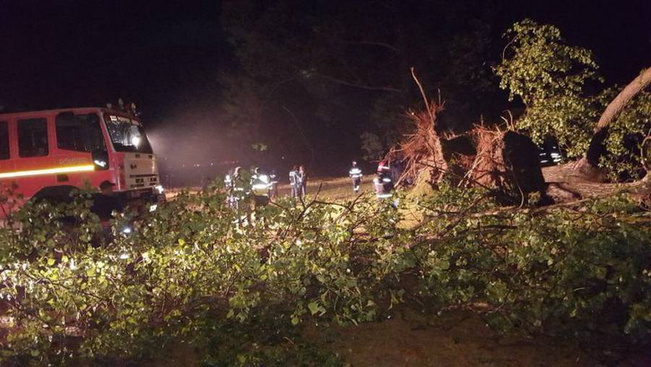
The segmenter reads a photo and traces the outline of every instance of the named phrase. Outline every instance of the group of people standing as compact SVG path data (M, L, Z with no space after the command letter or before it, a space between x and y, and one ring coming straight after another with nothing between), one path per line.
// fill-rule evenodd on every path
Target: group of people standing
M307 177L305 169L303 165L297 166L295 165L289 173L289 178L291 194L291 198L304 198L306 194L307 182Z
M277 196L277 186L278 182L274 173L268 174L261 172L257 167L252 174L249 186L249 190L245 190L243 183L237 184L241 180L240 173L240 167L237 167L225 176L225 185L229 193L228 200L229 206L236 208L238 207L238 203L248 192L252 193L257 206L264 206L271 200ZM387 161L381 161L378 165L376 177L373 180L373 188L378 199L382 200L391 198L394 187L394 178L396 174L395 168ZM305 197L307 190L307 176L305 167L302 165L294 165L289 173L290 193L291 197L301 199ZM362 171L354 160L349 171L349 176L352 181L353 190L355 193L359 192L363 176Z

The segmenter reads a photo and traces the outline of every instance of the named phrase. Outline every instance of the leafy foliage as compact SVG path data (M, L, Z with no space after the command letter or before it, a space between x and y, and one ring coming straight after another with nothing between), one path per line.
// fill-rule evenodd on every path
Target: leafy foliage
M424 265L427 293L434 295L437 301L445 305L461 305L474 301L487 303L492 310L486 315L494 325L504 328L523 328L530 331L541 331L559 335L584 336L599 332L612 336L614 341L626 334L634 340L646 338L651 324L647 312L651 295L648 281L651 264L651 252L648 245L649 215L622 197L590 202L584 207L551 209L547 213L534 209L529 212L510 212L506 210L487 210L480 195L475 193L473 204L468 205L468 199L459 204L459 194L448 190L427 205L436 208L445 207L444 212L436 210L437 219L421 230L422 241L429 245L418 257Z
M561 207L545 212L494 207L489 195L481 190L462 190L443 184L436 195L419 201L418 206L427 219L414 229L404 227L401 207L397 210L364 196L343 204L313 200L303 203L285 199L267 207L237 211L226 206L224 192L217 186L196 194L184 193L135 225L135 233L127 237L115 230L113 242L100 248L91 246L97 223L83 194L75 203L52 207L45 204L29 204L17 216L24 225L20 233L7 229L0 230L3 246L1 255L2 298L5 318L11 322L1 345L4 361L25 364L63 363L73 360L116 362L161 357L161 351L178 344L194 348L207 365L235 364L260 365L299 363L339 365L339 359L300 339L301 324L353 324L372 321L402 301L416 301L438 309L482 306L487 318L498 327L576 336L592 336L598 332L634 342L647 338L651 324L651 288L650 214L623 198L589 202L580 207ZM117 229L126 218L118 217L113 226Z
M197 332L242 326L251 328L261 319L293 326L313 317L347 324L372 320L376 312L375 291L392 266L359 267L361 252L383 257L390 247L387 239L360 241L355 233L364 226L369 235L375 236L395 230L396 220L386 222L386 215L376 215L375 205L366 200L349 207L315 204L305 206L292 202L280 203L287 208L270 207L258 212L238 213L226 207L224 195L216 189L197 195L183 194L137 226L134 236L117 235L110 246L94 248L90 242L96 225L85 204L52 208L42 204L27 206L19 215L25 222L22 233L3 230L2 276L4 286L0 294L9 306L7 313L14 325L5 345L7 355L31 356L35 361L63 361L70 358L121 358L146 357L158 346L180 340L201 345L209 335ZM61 219L68 211L83 225L67 229Z
M642 145L645 137L649 136L651 127L651 93L642 92L631 101L628 105L611 123L608 128L608 136L605 141L605 147L609 154L602 156L600 165L607 168L613 180L620 181L640 178L646 174L643 157L648 161L648 153ZM607 91L602 94L611 98L616 94L611 91Z
M517 121L517 127L530 133L535 142L540 143L548 136L555 136L570 157L580 156L587 148L599 106L596 99L585 95L584 88L589 81L600 80L597 74L597 66L590 51L580 47L568 45L561 36L559 29L551 25L542 25L528 19L513 25L504 35L509 39L502 62L495 69L495 73L501 78L500 87L509 91L510 100L519 97L526 107L525 114Z

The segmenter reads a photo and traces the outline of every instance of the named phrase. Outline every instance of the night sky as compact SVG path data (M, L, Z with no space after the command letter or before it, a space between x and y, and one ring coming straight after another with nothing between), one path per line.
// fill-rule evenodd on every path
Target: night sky
M149 114L159 118L167 105L183 103L206 95L214 84L226 46L219 25L219 2L206 1L204 5L187 1L134 2L118 1L53 1L3 0L0 12L0 43L5 57L0 58L0 100L9 109L35 109L65 106L102 105L119 97L136 102Z
M220 1L87 1L3 0L0 4L0 106L6 111L94 105L101 105L121 98L138 103L146 123L153 129L175 127L200 123L219 125L212 108L219 103L219 72L234 67L233 53L220 26ZM553 1L531 0L527 1L492 1L499 12L497 28L505 29L514 22L526 17L558 26L569 43L592 49L608 83L627 83L643 68L651 65L651 0ZM346 8L346 1L342 1L342 13Z

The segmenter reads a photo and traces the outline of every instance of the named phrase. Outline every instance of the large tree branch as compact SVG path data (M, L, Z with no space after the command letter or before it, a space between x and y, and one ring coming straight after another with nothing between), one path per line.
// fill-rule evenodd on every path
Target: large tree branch
M651 66L648 69L644 70L630 83L618 94L616 98L611 101L601 116L595 128L595 133L596 133L608 126L611 121L625 108L629 101L641 91L651 84Z
M585 156L574 165L574 171L578 171L583 177L589 181L599 181L603 180L603 176L597 167L602 156L605 152L604 143L608 136L608 126L621 112L636 95L651 84L651 66L643 71L631 82L612 100L604 111L594 129L594 133Z

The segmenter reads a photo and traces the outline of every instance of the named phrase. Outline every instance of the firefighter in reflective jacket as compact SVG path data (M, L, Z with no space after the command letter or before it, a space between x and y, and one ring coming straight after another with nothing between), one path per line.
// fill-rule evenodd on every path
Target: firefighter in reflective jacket
M291 197L296 199L299 195L299 191L300 179L298 169L299 168L295 165L289 173L289 178L291 193Z
M270 194L272 186L270 176L260 171L257 167L251 177L251 191L254 198L254 202L256 207L265 206L269 203L270 199Z
M381 201L385 199L390 199L392 196L392 192L394 188L394 184L389 171L381 170L383 171L378 171L377 175L373 181L376 194L377 198Z
M353 188L354 192L358 192L360 187L362 177L362 173L361 169L357 166L357 162L353 160L351 169L349 171L349 176L350 176L352 180Z
M225 176L224 183L227 193L227 204L230 208L237 209L239 208L239 201L243 198L244 194L244 189L241 181L240 172L240 167L238 166L231 171Z

